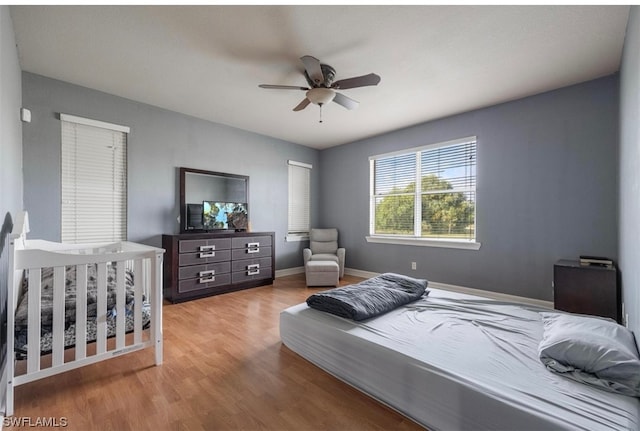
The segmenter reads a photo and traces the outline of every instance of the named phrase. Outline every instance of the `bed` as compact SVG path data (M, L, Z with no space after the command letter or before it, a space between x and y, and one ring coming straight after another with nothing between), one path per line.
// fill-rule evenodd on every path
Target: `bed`
M28 216L26 211L17 217L10 238L7 305L7 328L6 417L13 414L13 391L16 386L142 349L154 348L156 366L162 364L162 262L164 250L127 241L102 244L65 244L41 240L27 240Z
M640 428L638 398L604 391L551 372L540 361L538 346L543 337L542 315L551 310L516 303L502 302L474 296L429 288L428 294L415 301L376 317L357 321L316 310L303 303L284 310L280 316L280 334L284 345L329 373L382 402L432 431L473 430L636 430Z

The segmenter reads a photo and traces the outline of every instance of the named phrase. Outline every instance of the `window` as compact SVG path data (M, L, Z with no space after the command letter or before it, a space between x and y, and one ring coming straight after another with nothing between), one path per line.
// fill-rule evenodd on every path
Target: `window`
M470 137L393 153L370 157L371 192L370 197L370 236L366 239L371 242L387 242L418 245L428 245L478 249L480 244L476 242L475 218L476 200L476 137Z
M310 173L313 165L289 160L288 177L288 230L287 241L298 241L308 239L308 235L310 230Z
M93 120L61 114L62 135L61 156L62 219L61 235L62 242L75 243L104 242L127 240L127 138L130 128Z

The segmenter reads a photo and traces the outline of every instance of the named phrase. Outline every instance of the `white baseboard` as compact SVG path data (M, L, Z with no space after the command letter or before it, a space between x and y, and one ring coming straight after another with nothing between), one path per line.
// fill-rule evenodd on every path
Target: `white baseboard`
M299 267L288 268L284 269L275 271L275 276L276 278L288 276L298 274L304 273L304 265ZM371 278L375 276L380 275L380 273L377 273L349 268L345 268L345 274L365 278Z
M305 267L301 266L300 267L286 268L287 269L277 270L275 272L275 277L278 278L297 274L304 273L304 268Z
M351 268L345 268L345 274L348 275L365 278L371 278L380 275L380 273L373 272L360 270Z

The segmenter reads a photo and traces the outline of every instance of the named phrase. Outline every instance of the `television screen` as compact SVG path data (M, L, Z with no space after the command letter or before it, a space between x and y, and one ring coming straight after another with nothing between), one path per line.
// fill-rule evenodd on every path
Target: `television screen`
M248 225L248 216L246 203L234 203L211 201L203 201L203 210L202 214L203 228L207 230L224 229L247 229Z

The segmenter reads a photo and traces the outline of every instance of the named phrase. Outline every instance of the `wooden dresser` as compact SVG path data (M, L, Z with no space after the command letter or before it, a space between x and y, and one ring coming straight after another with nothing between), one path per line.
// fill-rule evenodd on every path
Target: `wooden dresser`
M162 246L166 251L164 262L164 297L174 303L217 294L270 284L274 281L275 267L274 232L193 233L162 236Z

